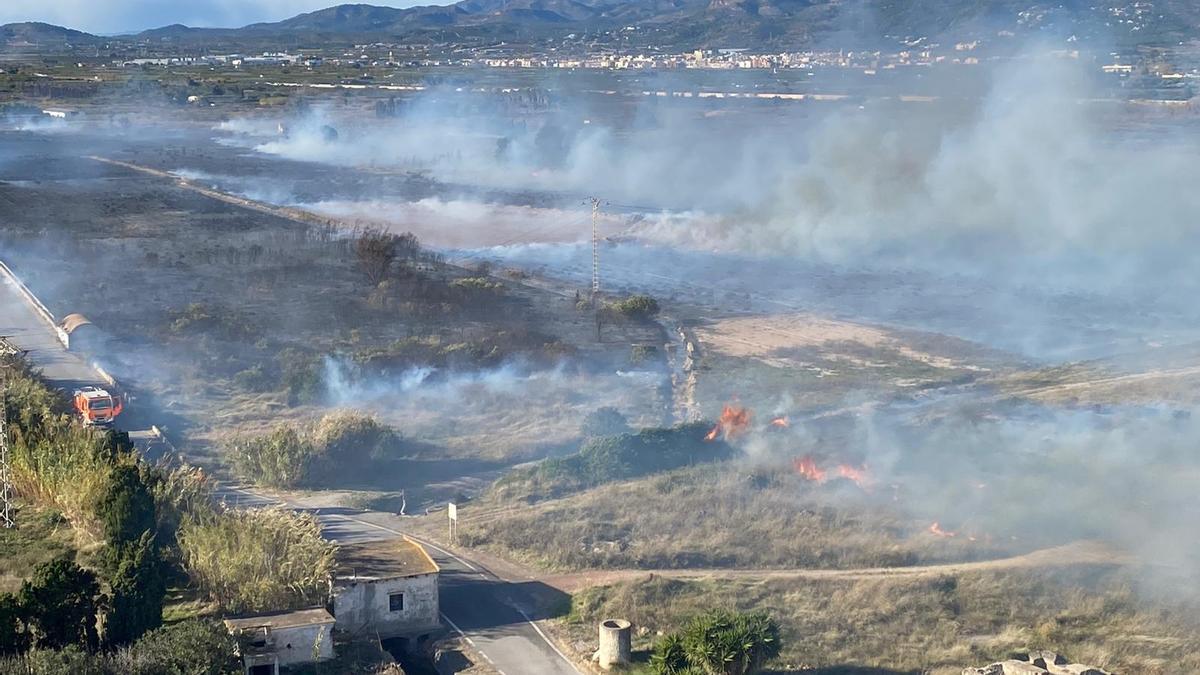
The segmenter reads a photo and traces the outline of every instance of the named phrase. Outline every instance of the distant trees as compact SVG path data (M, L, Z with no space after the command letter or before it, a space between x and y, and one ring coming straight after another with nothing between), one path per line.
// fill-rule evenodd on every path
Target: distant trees
M749 675L759 672L767 661L780 653L779 625L765 613L736 613L725 610L715 610L688 620L682 631L664 636L655 646L651 659L652 670L658 675Z

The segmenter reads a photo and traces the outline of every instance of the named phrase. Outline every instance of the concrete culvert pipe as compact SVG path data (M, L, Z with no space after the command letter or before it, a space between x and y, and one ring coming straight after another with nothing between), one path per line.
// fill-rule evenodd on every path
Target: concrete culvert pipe
M613 666L629 664L631 660L631 622L621 619L608 619L601 622L599 626L599 646L596 659L600 667L607 670Z

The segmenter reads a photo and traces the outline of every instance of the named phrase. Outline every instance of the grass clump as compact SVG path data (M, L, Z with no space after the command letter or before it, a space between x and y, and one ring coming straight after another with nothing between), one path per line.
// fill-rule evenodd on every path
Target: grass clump
M193 582L223 609L233 613L282 610L311 606L323 602L335 564L336 546L321 538L320 525L313 515L276 508L226 511L218 517L185 521L178 534L179 543L186 569Z
M400 442L394 431L373 417L349 411L336 411L325 415L316 423L306 427L280 425L267 434L235 439L228 444L228 454L235 470L238 474L258 484L277 488L318 487L330 479L344 478L369 469L371 464Z

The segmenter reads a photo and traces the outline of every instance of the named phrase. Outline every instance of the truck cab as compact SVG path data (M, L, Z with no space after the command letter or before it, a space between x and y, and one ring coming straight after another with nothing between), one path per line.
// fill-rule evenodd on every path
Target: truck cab
M113 395L105 389L92 386L87 386L75 391L73 399L74 408L81 418L85 425L105 426L110 425L121 412L123 408L123 401L121 397Z

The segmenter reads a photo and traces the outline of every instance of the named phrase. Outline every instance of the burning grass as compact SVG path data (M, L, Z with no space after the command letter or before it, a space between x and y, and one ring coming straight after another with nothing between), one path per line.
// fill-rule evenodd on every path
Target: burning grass
M634 649L649 649L658 631L675 631L686 617L711 608L767 612L781 624L783 654L771 664L777 668L839 672L878 667L888 672L957 675L966 666L1003 659L1014 651L1031 648L1050 649L1115 672L1143 675L1188 675L1200 671L1200 624L1194 597L1155 599L1136 593L1137 573L1112 569L1084 567L1044 571L988 571L946 576L857 580L726 580L682 581L650 576L633 582L595 588L574 595L572 611L562 624L577 644L593 645L596 621L619 616L648 631L635 632Z

